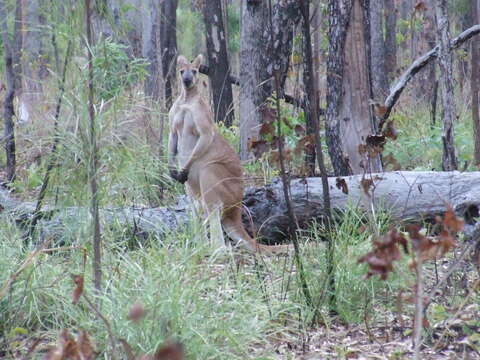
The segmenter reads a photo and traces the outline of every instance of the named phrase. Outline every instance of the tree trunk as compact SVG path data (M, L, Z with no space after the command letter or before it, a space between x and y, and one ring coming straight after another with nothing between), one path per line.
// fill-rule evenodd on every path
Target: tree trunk
M278 72L282 92L286 78L292 49L294 27L300 20L299 2L295 0L272 0L272 21L274 29L270 29L269 12L269 0L261 1L250 0L241 2L241 11L240 64L240 156L243 161L251 157L249 146L250 141L259 140L259 130L262 123L261 111L265 100L272 94L273 88L272 81L274 72ZM276 94L282 98L284 94Z
M397 50L396 37L397 15L395 4L395 0L385 0L385 21L386 25L385 46L385 67L387 75L387 80L388 82L392 81L395 76L395 74L397 63Z
M15 180L16 172L16 154L15 147L14 124L13 120L14 114L14 105L13 103L15 95L17 82L14 66L15 62L14 53L9 37L7 22L7 15L6 0L0 0L0 20L2 24L0 31L2 32L2 39L4 50L6 81L6 93L4 101L4 107L3 111L4 117L4 136L6 155L6 182L11 183ZM19 32L15 32L14 36L18 36ZM17 11L19 6L17 2Z
M176 33L177 20L176 16L176 12L178 4L178 0L169 0L161 2L160 34L160 58L164 83L164 91L166 104L166 108L169 109L173 102L173 89L175 85L176 73L177 42Z
M154 101L158 100L160 96L159 81L160 76L162 76L158 58L159 48L159 21L160 17L159 10L160 12L159 5L157 0L149 0L144 4L145 8L142 12L144 14L142 44L143 49L142 54L149 61L148 72L144 85L145 89L145 95Z
M436 12L437 32L440 43L439 51L440 81L441 88L443 109L442 114L442 135L443 147L442 166L443 170L454 170L458 168L455 150L454 139L454 122L456 118L456 112L454 98L453 75L453 55L450 51L450 36L448 15L447 8L447 0L437 0Z
M230 69L227 43L228 39L225 29L224 18L224 11L222 8L222 0L210 0L208 4L204 4L203 9L203 14L206 31L206 41L208 64L210 71L209 76L211 93L213 100L213 110L215 122L223 121L228 128L232 125L234 117L233 108L233 99L231 82L229 81Z
M329 52L327 66L327 94L326 127L327 143L332 164L336 175L358 174L365 172L376 172L381 170L381 164L378 155L368 160L359 152L360 145L365 144L367 137L375 132L373 116L368 100L372 97L371 86L369 56L369 20L368 16L369 2L358 0L329 0Z
M303 83L305 88L306 100L305 107L306 129L306 136L314 136L319 127L318 124L319 123L318 110L319 106L317 92L318 84L316 84L316 75L313 69L312 49L310 32L311 34L311 29L309 21L310 17L309 4L310 3L306 2L302 4L303 19L302 22L303 46L303 61L304 65L303 76ZM305 160L307 172L307 176L315 176L315 170L316 150L314 146L310 145L305 148Z
M475 165L480 166L480 114L479 105L480 69L479 61L480 57L480 40L476 38L472 40L471 45L471 82L472 104L472 119L473 125L474 147L474 161ZM471 0L471 11L474 24L475 23L480 23L480 0Z
M384 98L388 92L387 74L386 67L386 46L384 38L383 13L384 7L382 1L370 1L370 21L371 47L371 63L372 85L373 96L376 100Z

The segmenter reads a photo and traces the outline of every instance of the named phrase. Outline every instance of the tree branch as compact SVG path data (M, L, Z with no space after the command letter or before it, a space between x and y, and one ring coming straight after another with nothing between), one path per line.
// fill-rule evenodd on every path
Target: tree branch
M379 131L381 131L385 122L388 118L393 108L407 84L419 71L434 59L438 57L439 45L437 44L433 49L416 59L404 73L400 77L390 90L390 93L385 101L385 113L381 119L379 126ZM477 24L466 30L451 41L450 49L451 51L456 49L465 42L474 36L480 33L480 24Z

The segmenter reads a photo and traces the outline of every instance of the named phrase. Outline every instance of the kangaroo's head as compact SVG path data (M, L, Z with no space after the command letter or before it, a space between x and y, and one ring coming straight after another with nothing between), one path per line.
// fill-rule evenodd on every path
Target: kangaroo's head
M199 68L203 60L203 56L201 54L196 57L194 61L190 63L183 55L178 56L177 61L177 65L181 82L184 89L187 90L194 88L198 81Z

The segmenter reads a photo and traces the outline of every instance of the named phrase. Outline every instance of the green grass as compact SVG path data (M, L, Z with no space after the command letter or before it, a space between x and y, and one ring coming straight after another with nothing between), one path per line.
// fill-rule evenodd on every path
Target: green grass
M269 342L273 338L297 338L311 323L313 311L306 305L296 278L293 272L293 258L262 258L257 261L250 255L222 256L216 259L209 258L211 250L203 244L192 243L192 230L170 236L161 244L155 239L141 243L133 250L127 248L120 229L104 229L103 261L104 291L100 297L102 314L110 321L115 338L125 338L139 353L151 352L167 339L175 338L185 344L189 358L218 359L274 358L274 349ZM69 244L75 248L50 254L40 254L21 274L6 297L0 301L0 329L7 340L23 328L29 335L40 334L53 339L58 331L64 327L77 331L82 328L91 335L100 351L109 351L107 333L104 325L82 300L77 306L71 303L74 286L70 274L85 274L86 293L93 298L90 261L92 252L86 218L77 220L82 226L67 226L66 230L75 241ZM358 230L366 220L355 211L349 210L334 230L337 309L344 322L357 323L362 321L365 311L375 318L371 306L365 309L364 303L388 306L394 300L382 298L386 288L394 292L404 286L405 274L393 275L387 283L374 278L364 280L365 266L357 264L357 259L370 249L370 236ZM303 255L308 283L324 320L329 322L328 308L325 302L325 246L319 240L322 233L321 226L314 226L305 238L311 239L304 247ZM5 241L0 242L0 284L4 284L12 272L17 269L29 251L23 250L23 241L17 229L6 215L1 217L0 235ZM147 310L146 318L138 325L127 320L128 311L135 301L140 301ZM383 217L378 225L385 229L386 221Z

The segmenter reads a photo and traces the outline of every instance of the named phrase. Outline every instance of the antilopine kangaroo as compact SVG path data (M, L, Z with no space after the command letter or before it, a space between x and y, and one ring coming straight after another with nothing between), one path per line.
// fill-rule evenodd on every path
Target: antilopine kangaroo
M183 55L178 57L177 62L181 86L181 93L172 106L169 112L170 129L168 150L169 150L168 160L171 177L182 183L186 183L186 191L192 201L198 201L208 216L210 227L210 240L218 248L225 247L222 227L235 244L245 246L249 251L284 252L291 248L285 245L271 246L259 244L247 234L243 226L241 218L243 191L242 169L239 158L235 151L218 132L213 121L213 117L210 107L201 96L197 85L198 81L198 72L203 58L200 54L191 64ZM180 166L180 171L176 170L177 160Z

